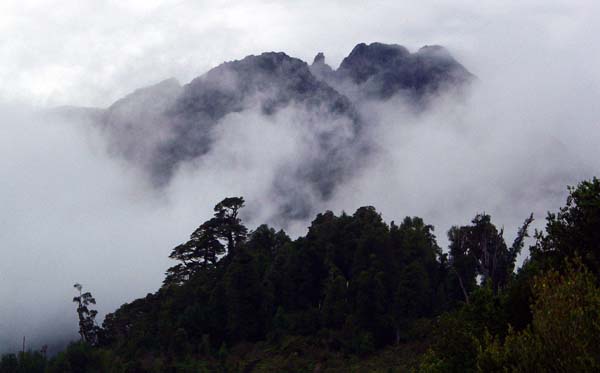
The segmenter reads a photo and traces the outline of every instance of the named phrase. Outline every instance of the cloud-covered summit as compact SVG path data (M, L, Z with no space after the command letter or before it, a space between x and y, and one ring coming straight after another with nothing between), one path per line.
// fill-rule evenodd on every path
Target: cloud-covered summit
M339 184L359 169L371 151L372 145L364 128L372 120L362 113L363 102L384 101L398 94L416 105L448 88L462 88L473 76L442 47L425 47L412 54L403 46L374 43L357 45L336 70L328 66L322 53L317 55L312 65L281 52L268 52L221 64L183 86L173 79L166 80L155 85L137 90L112 104L99 115L97 110L92 111L96 123L106 135L111 151L144 170L156 187L165 187L182 166L199 160L219 144L218 137L231 118L238 115L241 121L256 117L247 113L256 113L264 120L293 122L299 138L306 143L301 148L307 154L297 154L292 162L284 162L273 176L272 191L278 202L277 213L292 218L304 218L311 213L311 200L327 200ZM258 131L269 131L265 126Z
M71 303L73 282L81 282L95 294L101 314L160 286L170 250L211 215L213 205L227 195L243 195L249 203L245 210L281 208L287 195L309 196L314 187L295 180L318 155L315 133L324 127L321 115L307 116L301 105L292 104L265 116L256 108L228 114L212 126L210 151L194 159L178 162L172 177L160 189L145 186L157 145L175 141L169 130L171 123L130 120L121 135L112 128L99 137L95 126L31 117L11 104L33 105L35 110L58 105L94 106L103 109L60 108L74 118L103 116L111 104L136 88L173 76L183 85L226 60L240 60L248 55L276 49L311 63L319 47L333 72L359 41L401 42L414 54L423 44L442 44L478 78L460 101L449 91L415 114L400 93L386 100L361 100L354 86L335 88L357 106L365 123L358 136L370 144L369 151L355 151L364 166L359 170L351 158L346 166L352 173L336 184L332 198L312 201L313 212L351 210L373 204L388 222L413 214L434 225L440 246L445 247L445 232L453 225L467 224L477 212L487 212L508 232L515 232L528 214L534 211L538 230L547 211L555 211L564 204L565 186L599 174L600 54L595 35L600 34L600 1L510 1L499 3L470 1L379 2L349 1L324 3L310 0L299 2L246 1L184 2L177 0L79 2L59 0L29 2L6 0L1 3L0 26L7 42L0 44L1 65L0 114L2 120L0 142L3 260L0 265L0 350L20 351L23 335L35 350L58 333L77 339L77 318ZM286 228L268 212L243 219L249 228L268 221L276 228ZM113 153L126 148L148 163L105 155L106 138L111 139ZM286 230L292 235L305 235L311 216ZM143 115L160 101L152 96L136 106ZM340 141L348 134L342 122L328 121ZM120 109L125 119L133 105L122 105Z
M401 45L377 43L368 44L360 43L354 47L350 54L344 59L338 69L329 71L318 66L324 66L324 55L317 56L313 64L315 73L319 74L321 78L342 90L351 82L359 87L360 97L364 98L387 99L397 94L401 93L418 102L428 95L435 94L442 88L460 87L472 80L473 75L457 61L453 57L446 49L440 46L425 46L413 53Z

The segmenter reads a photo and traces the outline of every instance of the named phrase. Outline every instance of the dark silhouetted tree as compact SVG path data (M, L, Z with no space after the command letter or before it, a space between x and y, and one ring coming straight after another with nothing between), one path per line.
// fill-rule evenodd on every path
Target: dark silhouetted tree
M93 297L90 292L83 293L81 284L75 283L74 287L79 293L79 295L73 298L73 302L77 304L77 312L79 320L79 332L82 341L89 343L91 345L97 344L98 340L98 333L100 328L96 325L95 318L97 314L97 311L90 308L90 305L96 304L96 300Z
M213 218L215 227L217 227L217 231L220 238L226 240L227 244L227 249L229 254L234 254L237 245L246 239L247 229L241 222L241 220L238 215L241 208L244 207L244 201L243 197L230 197L226 198L216 205L214 209L215 213Z
M214 217L200 225L191 235L189 241L174 248L169 257L181 262L167 270L164 285L183 284L200 271L214 267L220 256L226 253L233 256L236 246L245 241L247 234L247 228L242 224L238 215L239 211L244 205L244 199L240 197L230 197L224 199L214 207ZM221 242L225 242L226 246Z
M181 263L168 269L166 275L165 284L180 284L190 279L194 274L203 269L206 269L215 265L220 255L225 254L225 248L219 240L219 232L220 228L216 219L212 219L204 223L191 234L189 241L174 248L169 257L172 259L179 260Z
M483 282L490 281L495 294L506 285L513 272L516 258L522 248L529 226L533 220L533 216L528 217L520 229L512 246L508 248L503 237L503 230L498 231L495 225L491 223L491 217L486 214L478 214L472 221L472 226L452 227L448 234L450 242L450 262L464 296L466 303L470 302L468 295L476 284L476 276L481 274Z

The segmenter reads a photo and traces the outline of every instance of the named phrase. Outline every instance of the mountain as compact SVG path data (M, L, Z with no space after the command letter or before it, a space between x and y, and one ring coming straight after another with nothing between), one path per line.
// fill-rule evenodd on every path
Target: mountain
M322 53L318 54L311 65L282 53L269 52L222 64L182 86L173 78L136 91L119 100L99 113L94 113L94 121L105 133L111 150L146 171L153 184L159 188L167 185L179 166L202 157L211 151L217 142L216 135L228 116L248 110L257 111L266 118L272 118L282 111L290 108L303 114L297 125L304 127L313 144L309 155L297 155L301 162L280 167L273 182L273 194L281 200L278 210L288 217L307 217L310 213L310 200L328 198L338 184L358 169L369 154L371 145L365 130L369 120L360 115L363 100L386 100L395 95L402 95L419 105L430 95L448 88L461 88L474 77L442 47L424 47L412 54L403 46L375 43L357 45L336 70L328 66ZM291 184L304 185L293 193L283 193Z
M229 114L254 109L260 110L263 115L270 116L292 104L311 116L336 118L350 123L351 138L342 144L330 144L324 136L319 143L318 154L324 155L310 164L304 165L305 175L294 175L303 178L310 183L319 194L326 195L331 192L333 185L317 175L325 163L325 158L329 159L327 173L330 177L339 175L342 171L338 166L342 159L336 159L335 148L339 146L351 148L359 125L359 118L350 101L327 84L315 78L305 62L282 53L271 53L249 56L241 60L224 63L186 85L174 103L166 112L171 121L170 125L175 141L166 142L158 149L159 157L155 165L159 177L169 176L169 171L174 169L181 162L199 157L208 152L213 142L212 129L219 125L221 119ZM323 119L323 127L331 121Z
M98 123L102 128L109 142L109 146L112 151L149 171L152 178L156 184L165 183L169 170L160 171L160 156L157 152L158 148L169 142L177 141L170 132L169 128L172 121L167 112L184 90L176 79L168 79L155 85L137 90L112 104L103 114Z
M373 206L361 207L353 214L326 212L316 215L305 234L295 239L264 224L249 232L239 215L246 202L243 197L227 197L215 205L212 217L201 224L183 243L173 248L169 257L174 260L160 289L118 307L98 324L95 298L76 283L80 295L74 297L81 336L54 357L47 358L47 347L0 355L0 372L405 372L596 372L600 362L600 202L600 179L594 178L569 188L566 206L546 216L546 231L536 231L536 242L529 257L515 273L518 255L524 248L533 219L533 213L521 225L512 244L506 242L503 228L496 227L490 215L478 213L470 223L450 227L448 249L443 251L437 242L434 227L418 217L404 217L399 224L386 222Z
M406 48L399 45L376 43L368 45L361 43L355 47L352 51L342 62L340 66L331 77L338 82L343 81L349 81L359 86L364 96L368 98L387 99L398 93L403 93L414 99L418 100L429 94L434 94L443 88L454 87L460 87L473 79L473 75L454 59L447 50L439 46L426 46L411 54Z

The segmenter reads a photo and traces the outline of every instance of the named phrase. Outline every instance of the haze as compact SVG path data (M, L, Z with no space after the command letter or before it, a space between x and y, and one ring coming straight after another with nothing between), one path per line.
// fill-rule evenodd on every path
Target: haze
M182 167L168 186L158 191L149 184L139 170L109 153L101 134L84 123L64 121L43 113L49 108L62 105L105 107L135 89L175 76L182 84L223 62L266 51L281 51L309 62L321 50L334 68L358 42L399 43L413 50L428 44L443 45L478 78L467 97L438 96L426 112L415 112L399 97L361 107L373 124L367 131L378 148L360 171L337 189L330 201L317 201L316 210L351 211L362 205L375 205L387 221L418 215L434 226L440 243L445 246L445 233L451 225L466 224L477 212L488 212L496 224L505 227L508 242L528 213L533 212L541 229L546 211L558 209L565 201L567 185L598 174L600 133L600 50L596 35L600 35L600 6L591 1L523 2L427 1L412 5L395 2L260 2L130 1L126 2L22 1L8 0L0 4L0 80L0 288L0 352L17 349L24 335L32 348L76 338L77 322L72 300L74 282L79 282L97 298L100 315L160 287L171 247L186 240L191 231L209 216L213 205L226 196L243 195L248 202L246 222L250 229L267 220L277 226L268 192L278 167L288 161L297 166L311 154L310 130L289 125L304 114L293 106L270 118L251 110L226 117L215 147L205 158ZM303 234L311 220L285 223L291 235ZM303 186L289 184L290 193Z

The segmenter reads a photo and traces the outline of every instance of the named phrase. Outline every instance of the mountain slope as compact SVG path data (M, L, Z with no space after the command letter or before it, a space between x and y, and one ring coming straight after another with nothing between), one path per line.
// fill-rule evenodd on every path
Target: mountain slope
M347 79L360 86L366 96L372 98L386 99L400 92L404 92L416 98L420 98L427 94L436 92L444 86L460 86L470 81L473 76L448 53L442 46L425 46L415 53L411 53L404 47L397 45L389 45L378 43L368 44L359 44L352 51L349 56L344 59L336 73L336 79L340 80Z
M442 47L425 47L412 54L403 46L374 43L357 45L336 71L326 64L321 52L310 66L305 62L282 53L268 52L221 64L183 86L173 79L133 92L96 115L96 123L104 130L111 150L146 171L153 185L162 187L168 184L181 165L200 159L212 151L227 151L219 141L219 135L227 128L228 118L238 115L237 120L245 120L252 113L294 132L287 137L300 142L298 153L275 170L272 182L272 193L278 202L277 212L291 218L303 218L310 215L313 202L329 198L338 184L357 171L368 157L373 146L368 134L369 118L360 115L362 100L386 100L395 95L402 95L419 106L430 95L452 88L462 88L474 77Z

